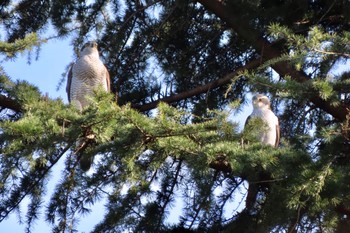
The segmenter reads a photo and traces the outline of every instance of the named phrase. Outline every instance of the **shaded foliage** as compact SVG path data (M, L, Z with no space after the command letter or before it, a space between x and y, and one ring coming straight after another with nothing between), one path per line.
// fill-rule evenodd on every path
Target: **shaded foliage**
M102 199L107 201L104 219L93 228L92 232L331 232L345 232L349 224L350 205L349 166L349 72L346 68L336 72L338 66L347 62L350 56L349 1L262 1L251 0L229 1L189 0L127 1L70 1L22 1L0 2L0 23L6 31L0 41L0 54L7 60L24 51L31 51L52 38L45 38L45 33L51 26L57 38L69 37L77 54L83 42L92 38L97 39L102 57L111 74L113 94L98 93L91 100L91 105L81 113L57 100L48 99L35 87L24 81L11 81L2 66L0 79L0 221L4 221L13 212L19 209L24 199L28 197L29 203L25 219L28 232L32 231L39 212L44 209L53 232L74 232L79 230L78 218L90 213L90 207ZM262 92L271 97L272 107L281 121L282 145L277 149L261 145L254 135L254 130L263 126L257 122L244 132L240 132L237 124L228 119L229 102L236 103L233 113L240 110L247 104L249 92ZM97 155L92 170L86 174L77 167L78 159L74 153L77 141L82 140L87 129L95 133L97 138L84 150L84 156ZM47 205L42 204L52 168L60 159L66 161L60 178ZM247 184L255 184L258 192L252 209L243 206ZM179 200L183 204L178 222L168 223ZM241 204L237 210L232 202Z

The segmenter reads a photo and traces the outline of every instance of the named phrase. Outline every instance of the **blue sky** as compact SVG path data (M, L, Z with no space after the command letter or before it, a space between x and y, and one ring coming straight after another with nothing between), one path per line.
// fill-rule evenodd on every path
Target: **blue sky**
M59 97L67 101L64 84L58 92L56 89L59 81L62 77L62 73L64 73L67 65L74 59L72 47L69 40L61 40L53 39L42 45L40 50L38 59L35 61L35 51L32 52L32 56L30 64L28 62L28 52L21 54L13 61L7 61L2 64L5 71L13 80L26 80L39 87L43 94L47 92L51 98L55 98Z

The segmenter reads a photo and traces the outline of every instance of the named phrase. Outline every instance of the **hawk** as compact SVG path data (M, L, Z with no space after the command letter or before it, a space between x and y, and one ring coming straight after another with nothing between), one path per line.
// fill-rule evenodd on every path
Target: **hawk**
M97 43L93 41L92 42L88 42L83 45L80 56L71 66L68 75L66 90L68 97L69 102L73 104L80 110L84 108L89 105L88 97L93 95L94 90L100 86L106 91L109 92L110 90L110 79L109 72L100 59L99 54L97 47Z
M262 127L261 129L254 129L258 131L258 137L262 144L269 145L273 147L278 147L280 139L280 132L279 121L276 115L271 111L270 102L267 96L260 94L256 94L252 99L253 107L253 111L247 119L245 125L246 129L248 122L254 118L258 118L262 120L266 127ZM259 191L266 190L267 186L262 184L260 185L252 183L249 183L249 186L246 199L246 210L251 211L256 201ZM261 171L258 174L261 180L266 180L268 175Z
M259 138L262 143L266 145L270 145L274 147L278 147L280 139L280 132L279 121L276 115L271 111L270 102L267 96L260 94L256 94L252 99L253 107L253 111L250 116L246 119L245 128L251 118L258 118L262 120L265 125L266 123L266 128L261 129L259 133Z
M84 44L81 50L81 53L78 59L71 66L68 73L68 78L67 83L66 90L68 97L69 102L74 105L77 109L81 111L89 105L89 96L93 95L95 90L102 87L104 91L110 92L110 79L109 72L100 59L99 54L97 47L97 43L93 41ZM78 150L79 151L86 147L90 143L93 141L94 136L91 131L85 133L84 137L86 138L79 141ZM85 171L89 170L92 163L93 158L88 156L84 156L80 155L80 164L81 168Z

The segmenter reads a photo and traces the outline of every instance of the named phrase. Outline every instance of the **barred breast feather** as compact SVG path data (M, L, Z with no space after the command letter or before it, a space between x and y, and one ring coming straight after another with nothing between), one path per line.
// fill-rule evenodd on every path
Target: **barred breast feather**
M109 76L108 72L106 68L99 58L97 49L89 54L83 54L72 66L68 76L71 76L68 78L69 86L67 83L67 91L69 100L72 104L76 105L77 108L81 110L89 105L88 97L92 95L94 90L100 86L105 90L109 92Z

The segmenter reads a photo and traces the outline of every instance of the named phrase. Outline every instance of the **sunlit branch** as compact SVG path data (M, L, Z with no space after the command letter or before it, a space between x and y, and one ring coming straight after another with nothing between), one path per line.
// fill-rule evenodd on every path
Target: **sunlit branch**
M282 51L276 47L276 44L272 44L262 37L259 31L252 29L249 25L241 21L238 15L232 14L231 13L228 7L227 7L219 0L198 0L205 8L212 12L220 18L230 26L241 37L249 41L256 50L261 53L261 58L263 62L267 61L271 59L277 58L283 55L283 51ZM310 95L310 100L314 105L328 113L338 120L343 121L346 119L347 109L350 106L342 105L334 106L331 102L323 99L318 95ZM311 78L305 72L296 70L295 68L291 66L285 61L282 61L272 65L272 68L283 77L284 76L289 76L293 79L301 83L311 80Z
M255 59L233 72L228 74L224 77L220 79L218 79L214 81L187 91L166 97L160 99L152 102L141 105L136 104L132 105L132 107L142 112L151 110L157 107L158 103L161 102L172 103L176 102L195 96L205 93L206 93L211 90L222 86L227 85L231 82L234 77L238 75L240 71L249 70L258 67L261 63L261 59Z

